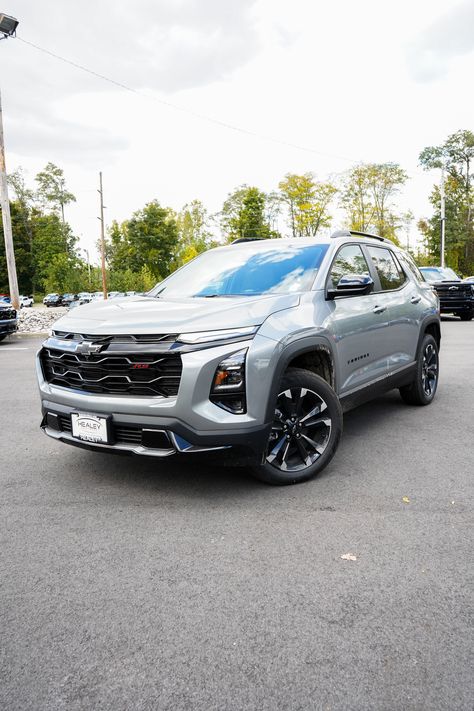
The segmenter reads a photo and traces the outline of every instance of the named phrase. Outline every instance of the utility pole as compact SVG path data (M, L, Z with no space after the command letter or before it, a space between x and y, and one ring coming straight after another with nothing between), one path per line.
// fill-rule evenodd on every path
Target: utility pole
M88 281L89 291L91 288L91 270L90 257L89 250L82 247L82 251L86 254L87 259L88 275Z
M4 146L3 121L2 114L1 93L0 95L0 204L2 212L2 217L6 257L9 285L9 290L11 302L14 308L20 310L18 284L14 251L8 190Z
M102 279L102 283L103 289L104 299L107 299L107 283L106 279L105 256L105 238L104 215L103 193L102 176L102 171L99 174L99 183L100 187L98 191L100 196L100 215L99 219L101 223L101 257Z
M446 222L445 213L445 170L443 165L441 173L440 195L441 201L441 244L440 248L441 258L440 260L442 269L445 267L445 220Z

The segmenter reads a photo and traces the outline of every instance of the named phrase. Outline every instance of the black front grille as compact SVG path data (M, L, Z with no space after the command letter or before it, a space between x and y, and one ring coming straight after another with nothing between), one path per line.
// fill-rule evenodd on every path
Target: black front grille
M91 393L114 394L125 394L131 396L160 396L167 397L177 395L182 371L181 357L177 354L166 354L132 352L124 354L110 354L106 351L89 355L64 351L47 346L42 349L40 357L44 376L48 383Z
M16 318L16 310L12 308L10 309L0 309L0 320L11 320Z
M470 284L459 284L457 285L436 285L436 289L441 301L461 301L473 299L474 293Z

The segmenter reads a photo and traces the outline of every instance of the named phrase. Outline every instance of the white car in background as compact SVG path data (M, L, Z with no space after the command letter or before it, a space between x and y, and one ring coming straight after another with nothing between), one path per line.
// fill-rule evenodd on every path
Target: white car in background
M29 296L19 296L20 309L21 308L26 307L30 308L33 307L34 301L33 297Z

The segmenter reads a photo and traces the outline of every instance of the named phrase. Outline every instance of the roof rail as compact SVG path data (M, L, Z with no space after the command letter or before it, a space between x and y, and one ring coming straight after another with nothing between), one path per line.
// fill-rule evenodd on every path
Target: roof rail
M349 237L354 235L357 236L374 239L384 242L391 242L387 239L378 235L373 234L360 231L346 229L344 230L339 230L331 234L331 238L345 237Z
M231 242L231 245L236 244L254 241L260 241L266 238L253 237L255 238L240 238L236 239Z

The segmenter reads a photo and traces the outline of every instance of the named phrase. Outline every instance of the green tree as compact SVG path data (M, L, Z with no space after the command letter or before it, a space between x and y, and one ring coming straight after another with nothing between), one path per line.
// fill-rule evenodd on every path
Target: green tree
M329 206L337 191L336 187L328 182L317 182L313 174L309 172L302 175L288 173L279 184L279 188L282 201L287 205L289 222L293 237L314 237L321 228L330 226L332 218L329 212Z
M177 216L178 240L178 245L176 257L175 266L180 266L215 244L212 239L212 234L209 223L210 219L207 211L202 202L198 200L194 200L184 206Z
M466 214L467 210L465 190L463 185L459 178L449 175L445 182L445 256L447 265L462 273L469 274L474 271L474 260L469 258L469 252L466 256ZM418 227L424 238L424 246L430 262L440 263L441 206L440 186L434 185L429 199L433 209L432 217L423 219L418 222Z
M176 257L178 246L178 229L176 216L173 210L161 207L156 200L145 205L143 209L136 211L129 220L124 221L121 225L113 223L109 231L109 237L107 250L108 262L112 270L122 271L128 269L135 273L140 273L144 266L148 267L155 281L168 275Z
M87 282L87 273L81 260L72 257L67 252L54 254L51 259L46 268L43 282L45 291L72 292L78 292L85 289Z
M19 289L21 293L29 294L33 292L34 263L32 253L32 248L28 222L25 218L22 207L18 201L10 202L10 209L15 257ZM3 230L3 225L0 218L0 292L5 293L9 291L4 239Z
M62 169L50 162L49 162L43 170L37 174L35 179L38 184L37 197L43 209L51 208L54 211L60 212L63 224L65 222L64 207L68 204L76 200L75 196L67 190L64 174Z
M46 280L51 281L51 272L50 267L56 255L66 255L73 266L77 261L75 250L76 240L69 225L62 222L57 213L46 214L35 208L30 217L32 228L34 234L32 256L34 267L36 284L41 285L47 291ZM73 290L71 285L68 290Z
M396 207L395 199L408 178L408 174L396 163L387 163L379 164L371 163L354 166L344 177L341 194L341 204L346 213L346 219L350 229L366 232L373 231L398 243L397 231L403 224L403 216Z
M449 136L443 144L424 148L420 153L419 160L423 168L427 170L444 168L448 176L445 187L446 197L446 242L448 257L451 261L450 265L464 272L471 272L474 268L474 231L473 218L474 178L472 168L474 157L474 133L468 130L461 130ZM439 247L434 247L440 232L440 190L435 186L430 197L434 210L434 215L423 223L427 248L432 250L433 255L439 258L440 252Z
M244 185L238 188L228 195L220 214L221 229L229 242L239 238L258 239L273 237L279 235L271 230L266 213L267 195L255 187Z

